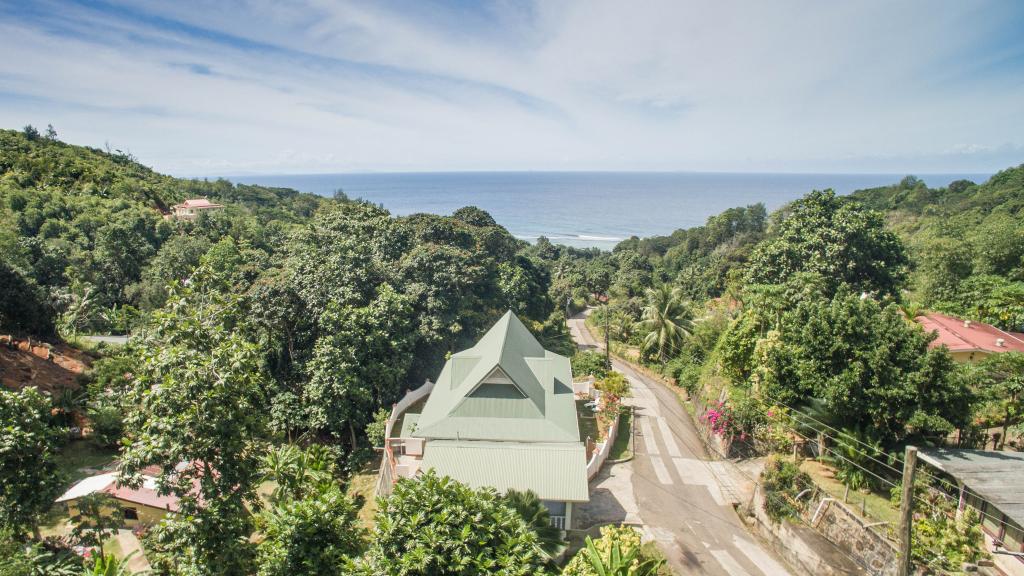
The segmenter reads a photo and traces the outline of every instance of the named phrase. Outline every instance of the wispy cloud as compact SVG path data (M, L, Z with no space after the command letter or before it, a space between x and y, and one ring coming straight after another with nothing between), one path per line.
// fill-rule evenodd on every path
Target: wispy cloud
M1023 161L1024 107L1024 8L1005 2L694 3L660 0L642 3L591 1L479 4L464 2L336 2L327 0L166 2L138 1L9 3L0 4L0 126L53 123L67 141L124 146L157 168L179 174L379 170L542 169L768 170L781 171L986 171Z

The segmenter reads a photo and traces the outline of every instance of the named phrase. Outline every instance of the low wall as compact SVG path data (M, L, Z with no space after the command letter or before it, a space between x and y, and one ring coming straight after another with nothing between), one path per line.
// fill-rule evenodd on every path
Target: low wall
M596 476L604 462L606 461L617 436L621 418L621 414L609 428L606 439L597 445L597 449L593 454L587 464L587 475L588 481L592 479Z
M817 576L843 576L865 573L857 570L855 566L845 567L834 559L822 554L820 541L823 537L810 528L800 523L783 521L777 522L771 519L764 510L764 492L758 485L751 503L753 522L753 530L771 545L772 550L777 554L792 568L803 574L813 574Z
M883 535L867 527L867 522L840 502L827 497L810 502L806 510L806 518L819 533L848 552L855 557L874 574L885 576L895 575L898 556L898 552L894 545Z
M808 502L800 520L773 521L764 510L764 491L758 486L751 504L756 532L773 544L773 549L792 566L800 568L803 572L828 576L859 574L870 574L874 576L896 576L898 553L895 545L884 536L868 527L866 521L843 504L825 495L813 498Z

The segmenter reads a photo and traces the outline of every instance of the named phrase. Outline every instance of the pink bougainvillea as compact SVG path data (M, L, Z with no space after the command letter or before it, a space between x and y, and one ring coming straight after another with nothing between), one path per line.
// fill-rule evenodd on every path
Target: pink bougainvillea
M709 427L714 434L720 436L726 436L732 432L732 416L730 407L724 402L719 401L713 406L707 408L701 419L709 425Z

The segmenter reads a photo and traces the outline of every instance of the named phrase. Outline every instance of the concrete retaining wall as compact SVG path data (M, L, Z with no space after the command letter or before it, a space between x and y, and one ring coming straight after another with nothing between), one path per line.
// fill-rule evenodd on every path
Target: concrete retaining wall
M588 481L595 477L603 464L607 459L618 432L621 417L616 419L609 428L607 436L604 442L598 444L587 465L587 473Z

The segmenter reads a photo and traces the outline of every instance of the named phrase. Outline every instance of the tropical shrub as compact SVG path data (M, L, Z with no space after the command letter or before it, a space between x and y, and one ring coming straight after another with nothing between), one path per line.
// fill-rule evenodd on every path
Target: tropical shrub
M581 378L587 376L592 376L597 379L603 379L608 372L605 354L593 351L581 351L574 354L571 358L572 373L574 378Z
M537 534L515 509L492 489L473 489L446 477L439 477L431 470L416 479L399 479L390 498L380 500L370 547L364 559L366 569L378 576L430 576L442 574L460 575L493 574L505 576L525 576L540 573L547 559Z
M797 465L789 460L773 455L768 458L760 477L760 482L764 491L764 508L769 517L774 520L779 521L785 518L798 517L802 510L802 503L796 499L801 492L813 486L813 482L807 474L801 471Z
M601 528L601 538L595 542L588 536L586 540L586 547L578 552L563 570L562 576L654 576L665 561L660 558L646 558L643 554L640 535L635 529L625 526L606 526Z

